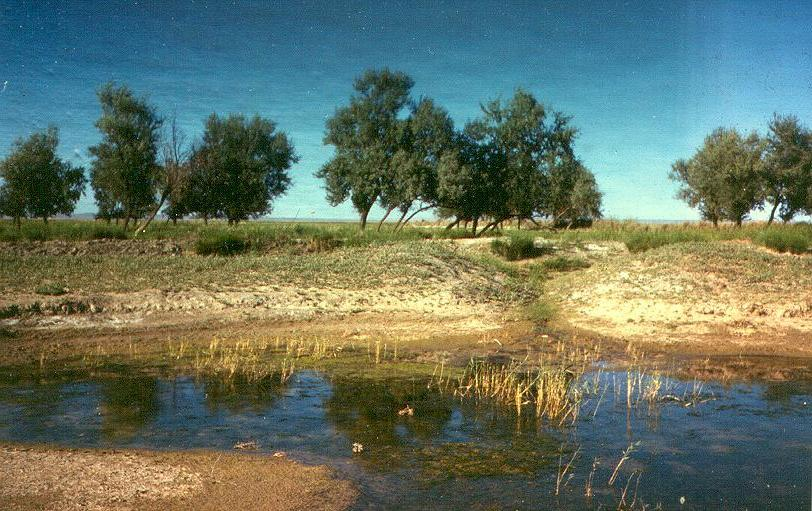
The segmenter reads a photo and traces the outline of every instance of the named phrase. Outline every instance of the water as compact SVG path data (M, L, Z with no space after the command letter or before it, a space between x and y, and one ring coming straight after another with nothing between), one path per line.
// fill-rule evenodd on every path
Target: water
M261 385L184 376L168 377L133 373L53 379L0 381L0 441L45 443L79 447L123 447L165 449L231 449L236 442L255 440L261 452L284 451L295 460L329 464L357 484L362 492L356 508L510 509L616 509L626 488L625 504L661 506L665 509L805 509L809 504L812 469L812 387L807 383L750 384L730 386L704 385L692 407L678 402L639 405L629 412L626 406L625 373L601 373L597 379L600 390L586 397L575 425L559 427L486 404L464 403L417 380L378 381L330 379L319 373L302 370L284 385L275 382ZM663 392L686 398L696 390L691 382L672 381ZM636 446L622 465L612 487L607 483L623 451L631 444ZM596 457L599 462L592 475L593 497L583 495ZM353 455L351 447L355 441L364 445L364 453ZM408 403L414 410L414 416L396 414ZM561 478L559 474L575 452L574 463Z

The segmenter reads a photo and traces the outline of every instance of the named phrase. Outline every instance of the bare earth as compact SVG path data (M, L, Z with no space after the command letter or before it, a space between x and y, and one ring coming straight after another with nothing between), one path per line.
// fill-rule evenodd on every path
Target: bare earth
M184 509L207 510L268 510L272 511L318 509L341 510L352 504L357 493L350 483L335 479L327 467L311 467L268 455L241 455L230 453L76 450L36 447L2 446L0 450L0 508L6 510L167 510Z
M565 321L569 326L599 335L682 354L812 355L812 257L777 254L740 242L716 243L711 249L666 247L644 254L599 260L589 269L557 277L547 286L548 295L558 303Z

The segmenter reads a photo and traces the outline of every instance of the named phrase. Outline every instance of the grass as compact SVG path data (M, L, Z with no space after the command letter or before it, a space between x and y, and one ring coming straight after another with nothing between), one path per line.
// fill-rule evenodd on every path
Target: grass
M195 247L195 253L204 256L209 255L230 256L244 253L248 251L251 246L251 242L239 234L231 233L206 233L205 235L201 235L196 242Z
M592 265L586 260L579 257L556 256L551 258L543 260L536 265L540 270L551 272L565 272L588 268Z
M595 223L592 228L566 231L522 231L522 236L540 237L548 240L575 243L600 242L612 241L624 243L630 252L638 253L669 245L696 242L731 241L735 240L750 241L756 244L777 250L793 251L795 253L805 253L812 244L812 224L802 222L768 226L764 223L754 222L738 227L731 225L722 225L715 229L711 224L697 223L669 224L644 224L633 222L602 221Z
M470 290L476 292L503 293L509 276L487 258L471 259L446 244L406 242L375 247L350 247L324 252L306 253L293 257L285 253L248 253L238 257L164 256L113 256L91 255L85 256L17 255L0 253L0 293L28 293L48 282L58 282L65 287L85 293L104 292L129 292L150 289L182 290L195 288L224 290L246 287L284 285L307 287L320 286L342 289L372 289L390 285L407 285L413 290L429 289L438 279L452 279L458 271L486 277L481 279L462 279L492 289Z
M801 230L789 230L783 229L769 228L754 235L753 241L758 244L777 251L781 253L789 252L795 254L804 254L810 251L810 246L812 246L812 238Z

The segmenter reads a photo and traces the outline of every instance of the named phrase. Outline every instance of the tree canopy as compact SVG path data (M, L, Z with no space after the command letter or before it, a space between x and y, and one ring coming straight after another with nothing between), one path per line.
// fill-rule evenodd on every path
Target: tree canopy
M673 164L670 177L682 185L677 195L691 206L698 208L703 218L710 221L716 226L720 220L729 220L740 226L753 209L763 207L763 191L761 177L763 172L765 143L755 132L743 137L736 129L719 128L706 138L702 147L688 160L679 160Z
M488 218L492 227L510 218L531 219L538 216L566 218L569 226L579 218L599 218L601 198L593 174L576 159L572 146L577 133L564 114L549 110L530 93L520 89L508 101L494 100L482 106L482 117L468 123L462 131L456 131L449 113L429 97L414 101L409 95L414 82L406 74L385 70L369 70L356 80L349 105L338 109L328 122L324 142L335 147L335 156L315 174L324 180L328 201L335 206L349 199L360 215L362 229L373 204L378 203L386 212L382 221L395 209L401 210L400 226L421 210L436 208L445 216L453 216L458 221L473 221L475 231L478 219Z
M233 114L222 118L213 113L206 122L202 142L192 155L187 197L184 207L190 212L196 212L206 217L226 217L230 224L271 212L273 199L284 193L290 185L289 168L299 159L285 133L276 131L276 126L272 121L256 116L249 119L242 115Z
M766 158L763 175L765 198L772 206L768 222L772 222L777 211L781 219L785 222L789 221L800 211L812 211L810 207L812 183L812 133L794 116L783 116L775 115L769 127L769 133L766 138Z
M125 220L125 229L130 220L141 217L154 207L156 194L160 183L160 167L157 161L162 120L155 109L143 98L137 98L129 88L108 83L99 90L98 97L103 111L96 125L102 135L102 141L88 150L94 158L91 168L91 182L99 210L99 216L106 218L122 216Z
M0 177L3 181L0 187L0 213L13 217L18 224L21 217L40 218L47 222L48 218L58 214L69 215L73 213L76 203L81 196L86 180L83 169L72 165L58 157L56 153L59 141L58 128L50 127L44 131L33 133L29 138L16 140L8 157L0 163Z

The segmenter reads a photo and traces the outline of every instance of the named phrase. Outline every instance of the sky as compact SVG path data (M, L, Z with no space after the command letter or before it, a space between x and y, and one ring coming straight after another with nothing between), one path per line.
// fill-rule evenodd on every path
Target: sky
M201 136L204 119L212 112L256 114L272 119L292 140L301 159L291 170L293 184L287 194L274 202L272 218L350 219L356 216L349 204L331 207L314 172L332 156L332 149L322 144L325 120L350 98L353 78L367 69L385 67L406 72L415 80L414 97L430 96L447 109L459 127L478 116L480 103L495 98L509 98L517 87L525 88L551 108L571 115L580 132L575 151L595 174L604 195L604 216L619 219L693 220L699 215L674 197L678 186L667 178L673 161L691 156L713 129L720 126L765 132L773 112L797 115L808 125L812 119L812 2L735 2L448 1L402 2L375 0L339 1L82 1L66 2L4 0L0 5L0 158L7 155L15 139L54 124L61 130L60 155L86 167L90 162L87 148L101 139L93 124L101 113L95 93L101 84L113 80L147 96L165 117L175 116L189 139ZM76 213L95 212L91 192L82 197Z

